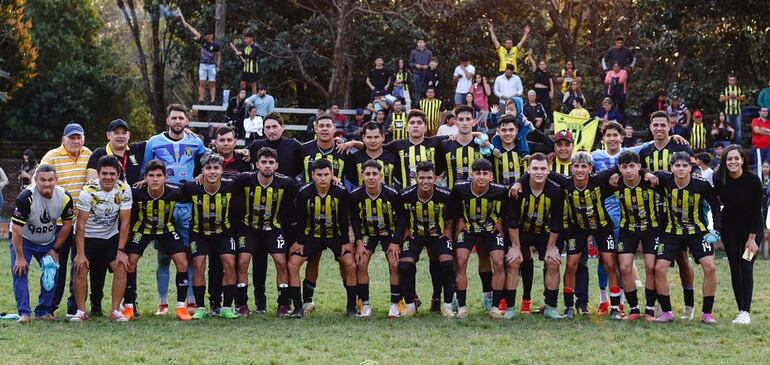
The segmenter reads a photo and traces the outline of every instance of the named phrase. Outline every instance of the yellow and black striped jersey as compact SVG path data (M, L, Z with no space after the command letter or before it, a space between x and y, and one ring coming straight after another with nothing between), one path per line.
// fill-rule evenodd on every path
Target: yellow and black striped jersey
M396 157L392 152L384 150L379 156L374 157L370 156L367 150L360 150L356 152L345 156L346 161L345 163L344 176L355 186L359 186L363 185L363 164L368 160L373 159L379 162L382 167L382 176L384 184L391 186L397 186L395 177L399 177L398 165L398 161Z
M515 149L507 151L501 150L501 154L499 158L494 156L492 160L494 167L495 182L507 186L511 185L523 175L527 170L527 163L523 155L519 154Z
M705 125L701 122L702 123L693 122L690 129L690 139L689 137L690 147L694 150L705 150L708 145L707 138L708 134Z
M242 72L247 73L255 73L255 74L259 72L258 62L257 47L257 43L253 43L244 47L242 52L242 56L245 61L243 67Z
M679 236L708 233L705 205L708 202L715 220L718 220L719 209L720 205L713 188L710 183L696 174L692 174L689 183L682 187L678 186L672 173L668 172L655 172L659 180L657 188L665 197L668 214L667 223L663 232Z
M150 195L147 187L137 188L132 188L132 193L134 202L132 208L132 232L144 234L160 235L169 233L175 231L173 223L173 215L176 202L185 200L181 189L178 185L170 183L166 183L163 191L160 197L154 198Z
M644 232L654 228L658 228L660 224L657 208L655 202L655 190L648 181L643 178L634 186L629 186L621 177L618 187L612 187L615 190L614 195L618 198L621 213L620 228L634 232Z
M352 211L350 217L351 224L356 240L365 239L362 237L386 237L392 240L391 242L397 242L397 210L404 208L400 202L400 195L396 190L382 183L379 195L373 197L366 191L366 187L362 186L355 189L350 193Z
M729 98L725 102L725 107L724 111L726 115L737 115L741 114L741 106L742 102L736 99L742 95L742 91L740 87L736 85L732 86L729 85L725 87L723 94ZM735 99L730 99L731 96L737 97Z
M407 113L403 111L400 113L391 112L390 117L390 126L392 134L392 139L395 140L404 139L408 138L407 131Z
M284 175L276 173L272 176L272 181L264 187L259 181L257 173L248 172L239 174L233 177L242 191L244 199L244 215L242 221L243 226L259 231L270 231L284 228L291 224L291 218L294 213L294 199L298 187L295 180Z
M343 187L332 184L327 193L321 196L316 187L315 183L309 183L300 188L297 194L297 216L299 243L304 243L308 238L337 239L343 238L344 242L348 242L349 217L349 194Z
M192 202L192 216L193 220L190 227L193 232L207 236L220 234L230 229L231 225L230 217L232 200L235 195L240 193L238 190L239 186L233 179L222 177L219 189L215 192L210 192L205 189L204 185L199 185L192 182L185 182L181 187L185 202Z
M317 141L314 140L303 143L300 148L300 156L302 160L303 173L302 176L302 181L306 183L311 182L311 168L314 161L318 159L324 158L330 161L332 165L333 175L342 181L345 164L345 156L336 151L335 146L328 150L322 150L319 146Z
M434 137L425 138L418 144L413 144L409 139L395 140L383 146L384 150L388 151L396 155L398 161L396 169L399 173L398 179L404 188L416 184L416 167L419 162L424 161L436 162L435 157L436 150L441 141L445 140L449 137L443 136L432 136Z
M471 166L475 160L482 159L483 157L480 152L479 147L472 139L468 144L464 145L455 140L445 140L440 143L436 153L436 174L439 175L446 172L447 185L451 191L456 183L469 180L471 173Z
M554 158L551 162L550 167L550 171L555 172L567 177L571 176L570 165L571 167L571 161L563 162L558 159L559 158Z
M472 191L472 184L469 180L456 183L451 193L451 203L452 203L450 216L456 219L462 218L465 222L466 230L471 233L493 232L498 221L502 221L503 216L507 209L507 204L508 190L505 186L494 183L490 183L487 190L483 194L478 195Z
M564 216L563 212L564 208L564 191L559 185L552 181L547 180L544 185L542 190L536 195L532 190L530 184L522 185L522 191L518 194L517 198L512 200L508 213L507 224L509 228L518 229L528 233L537 234L557 233L561 231L564 226L563 222Z
M403 239L405 231L408 229L412 237L439 237L443 235L448 224L451 224L452 219L449 215L450 192L444 189L434 186L434 190L432 195L429 199L425 200L419 198L417 185L412 185L401 192L401 203L403 207L402 214L398 217L399 221L398 236L399 240Z
M669 171L671 166L671 159L676 152L684 151L692 155L692 150L686 145L677 143L673 139L669 139L668 143L661 149L657 148L654 143L648 145L642 148L639 153L642 164L643 167L652 172L659 171Z
M442 101L439 99L430 99L425 98L420 100L419 107L422 112L426 114L426 122L428 131L436 131L438 127L439 118L441 113L441 109Z
M616 170L610 169L602 171L598 174L594 173L590 175L587 186L581 189L576 186L574 178L569 178L553 171L549 173L548 178L562 187L565 191L565 198L566 202L565 207L569 212L570 226L586 230L595 230L607 227L611 227L612 222L604 206L604 200L613 193L609 183L609 179ZM525 175L527 184L529 176Z

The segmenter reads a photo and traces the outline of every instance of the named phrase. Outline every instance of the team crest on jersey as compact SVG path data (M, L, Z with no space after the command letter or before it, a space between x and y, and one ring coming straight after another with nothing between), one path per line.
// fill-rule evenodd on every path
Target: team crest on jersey
M576 241L574 238L570 238L569 240L568 238L568 244L569 250L573 250L572 251L576 250Z
M121 203L123 200L123 198L121 194L115 194L114 197L114 203L117 204L121 204Z
M238 247L240 248L244 248L246 245L246 237L244 236L239 236L238 239Z
M138 243L141 241L143 234L139 232L134 232L132 240L133 242Z
M403 243L402 251L405 251L409 250L410 242L410 240L405 240Z
M186 147L185 150L185 156L189 157L192 156L192 148L190 147Z
M195 240L191 240L190 243L190 251L193 252L197 252L197 242Z
M618 251L623 251L624 249L624 245L623 241L619 241L617 244L617 247Z
M657 243L657 239L656 238L657 254L659 255L663 254L664 250L664 244L660 243Z

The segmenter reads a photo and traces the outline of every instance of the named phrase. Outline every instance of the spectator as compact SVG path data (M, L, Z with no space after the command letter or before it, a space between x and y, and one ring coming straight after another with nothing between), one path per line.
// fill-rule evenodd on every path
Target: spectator
M569 114L570 116L574 116L584 118L590 118L590 114L583 106L583 105L585 101L583 98L577 97L573 99L573 107Z
M730 144L734 141L735 133L734 129L727 124L725 112L720 112L717 121L713 125L711 132L712 138L715 144L726 146Z
M433 56L432 52L426 48L425 40L421 39L417 39L417 47L411 51L409 58L409 66L412 71L413 81L413 100L414 104L420 106L419 102L422 96L423 85L426 81L425 79L429 66L428 67L429 62Z
M264 84L260 84L258 88L258 93L249 97L244 101L246 106L252 105L256 107L257 115L263 118L274 111L275 111L275 101L273 97L267 93L267 86Z
M704 151L709 144L708 141L708 133L705 126L703 119L702 112L698 110L692 113L693 121L690 129L689 138L690 145L693 150L697 152Z
M497 38L492 20L490 18L488 22L488 27L494 48L497 52L499 59L499 72L505 72L508 64L513 66L513 72L517 74L519 73L518 60L524 56L523 47L531 29L529 25L525 26L523 35L518 44L514 47L512 39L505 39L504 46L500 44Z
M355 114L353 124L354 129L362 128L367 121L365 119L364 109L360 108L357 108Z
M223 174L226 176L232 176L242 172L247 172L252 171L252 166L249 162L245 160L245 155L240 151L235 149L237 141L235 137L234 130L230 127L224 126L217 129L215 133L214 147L213 151L222 156L224 160L223 165ZM221 265L216 265L217 269L221 270ZM241 201L236 204L240 205ZM255 117L261 119L262 117ZM239 206L238 208L243 208Z
M534 75L534 90L536 93L536 101L544 107L546 114L551 114L551 102L554 97L554 80L547 68L547 64L545 60L540 60L536 65L530 51L527 53L531 62L531 70Z
M30 149L23 150L21 165L20 166L20 173L18 176L21 186L22 190L31 184L32 177L38 165L38 162L34 156L34 152Z
M226 121L227 123L236 127L239 136L245 135L244 134L241 123L240 123L246 114L245 105L245 101L247 94L246 90L240 90L236 96L230 98L226 112Z
M762 162L770 160L770 122L768 119L768 107L761 107L759 113L759 117L753 119L751 124L752 130L752 141L753 151L752 158L757 157L757 150Z
M733 74L728 75L728 83L723 92L719 97L720 102L724 102L725 106L724 110L726 117L727 124L735 130L735 143L742 144L742 135L741 110L742 102L746 101L746 95L742 93L741 89L737 84L737 77Z
M447 114L443 124L439 128L437 134L439 136L450 136L458 134L458 128L456 125L456 119L455 115L450 113L451 114Z
M603 99L602 104L595 114L595 117L605 122L611 121L615 121L624 125L625 117L622 111L619 110L614 104L612 99L608 97Z
M130 143L130 139L131 135L128 123L122 119L117 119L109 122L106 134L109 143L104 147L100 147L93 150L88 162L87 169L87 180L90 181L98 178L97 169L100 158L106 155L112 155L117 157L121 167L121 171L119 171L119 178L125 181L130 185L144 179L142 172L142 164L145 152L146 141ZM94 294L102 294L93 289L91 298L94 298ZM92 283L92 288L96 288L96 284ZM101 295L97 295L96 298L101 299ZM99 277L104 279L104 274Z
M663 89L659 89L654 95L649 98L642 104L641 109L641 113L642 119L645 123L649 122L651 114L657 111L666 110L667 104L668 95L667 91Z
M625 127L625 133L623 141L622 147L627 148L634 147L636 144L636 140L633 135L634 131L633 127L629 125L628 125L626 126Z
M374 100L368 104L366 108L371 114L371 121L374 121L376 117L376 112L380 110L389 111L390 106L385 96L381 91L377 90L375 93Z
M243 128L245 132L245 144L248 146L255 140L263 136L263 130L264 126L262 117L257 115L255 106L250 106L248 110L248 117L243 120Z
M311 116L308 120L307 125L307 129L306 133L309 141L315 138L315 133L314 135L316 120L327 113L327 109L326 105L319 105L315 115Z
M695 163L700 170L700 175L706 180L713 186L714 185L713 178L714 170L709 167L712 158L710 154L706 152L700 152L695 155Z
M768 81L768 86L762 89L757 99L757 104L760 108L763 107L770 107L770 81Z
M474 109L473 118L478 121L481 113L481 110L477 104L475 103L473 94L469 93L465 95L465 99L462 105L466 105ZM474 130L480 132L487 133L487 129L486 125L482 125L478 122Z
M429 63L429 67L425 74L425 89L427 93L427 88L434 88L435 93L439 95L439 87L441 86L442 72L438 68L439 63L437 57L431 57ZM422 98L422 95L419 97Z
M206 88L208 87L210 95L210 105L215 104L216 96L216 76L221 67L221 51L219 43L214 41L214 34L213 30L207 30L202 36L194 27L187 23L180 11L179 16L182 23L192 34L194 40L198 42L201 48L200 52L199 73L199 80L198 91L199 95L198 102L203 105L205 98Z
M345 126L348 124L348 118L343 114L339 112L339 107L337 104L333 104L329 109L329 113L333 118L335 122L335 124L337 124Z
M488 99L492 92L486 77L479 74L474 75L474 82L471 88L475 104L477 105L480 111L479 119L478 123L486 128L489 115L489 101Z
M573 81L577 80L579 82L583 80L580 74L575 67L575 61L568 59L565 63L565 68L561 72L560 76L556 78L557 83L561 83L561 93L563 94L570 90L570 87Z
M581 81L575 80L570 84L570 88L563 96L562 112L568 114L572 111L575 98L576 99L581 99L585 105L585 98L581 89Z
M8 177L2 168L0 168L0 216L2 216L3 209L4 205L4 201L3 190L9 183Z
M537 92L534 90L529 90L527 95L528 99L528 102L524 104L523 109L524 116L540 131L544 131L548 117L548 113L546 112L545 108L541 103L537 102Z
M610 97L618 108L623 111L625 110L625 102L628 90L628 75L626 70L620 67L620 63L616 61L613 64L612 70L607 71L604 82L607 86L606 96Z
M514 72L515 66L511 64L506 65L504 73L500 75L495 79L494 86L494 93L499 99L500 108L504 109L507 101L516 98L520 99L523 92L523 87L520 78Z
M667 109L668 114L673 114L676 118L676 124L674 129L674 133L688 139L689 134L689 130L691 119L691 113L683 101L681 101L679 97L675 96L671 96L671 103Z
M390 87L392 76L390 71L384 67L384 61L382 57L377 57L374 62L375 66L373 70L370 71L365 81L371 92L371 97L373 98L376 91L378 91L385 95Z
M411 83L412 76L404 59L400 58L397 61L397 67L394 74L394 86L393 95L401 100L402 105L406 106L407 110L411 109L411 97L409 84Z
M386 135L386 138L390 136L392 132L388 123L387 122L387 111L383 110L379 110L374 114L374 118L373 121L380 126L381 126Z
M464 54L460 56L460 65L455 68L453 75L453 79L456 83L456 87L454 97L455 105L465 104L465 95L468 94L473 83L475 72L475 67L470 63L470 59L468 55Z
M433 87L428 87L426 90L426 98L420 101L420 110L425 114L426 126L429 134L433 134L437 130L439 117L442 108L442 100L435 98L436 92Z
M394 100L392 110L388 115L386 124L390 126L393 140L406 139L407 137L407 113L404 109L402 102L399 100Z
M624 47L624 36L617 36L615 42L615 46L608 49L602 61L602 69L607 71L609 66L616 62L620 65L621 68L627 70L634 67L636 62L636 58L630 50Z
M259 73L257 50L257 45L254 41L254 33L245 33L243 41L243 51L238 50L231 42L230 44L231 48L236 55L241 59L244 65L242 70L240 82L240 89L242 90L251 89L252 95L257 94L257 84Z

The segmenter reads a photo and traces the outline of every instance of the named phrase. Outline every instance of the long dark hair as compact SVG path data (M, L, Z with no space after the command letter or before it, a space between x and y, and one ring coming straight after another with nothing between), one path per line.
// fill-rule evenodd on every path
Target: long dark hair
M38 163L32 150L28 148L23 151L22 155L27 157L28 161L27 162L28 166L36 166ZM24 163L23 161L22 159L22 163Z
M720 164L716 172L718 180L722 184L726 184L728 180L729 173L726 166L727 158L729 152L734 151L738 152L742 160L741 169L742 167L742 174L751 173L748 166L748 162L745 154L741 146L733 144L724 149L721 157Z

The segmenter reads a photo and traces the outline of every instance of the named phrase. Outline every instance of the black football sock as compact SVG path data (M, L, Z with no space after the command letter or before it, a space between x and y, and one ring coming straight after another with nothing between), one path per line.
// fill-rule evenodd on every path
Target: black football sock
M290 303L292 298L290 297L288 284L278 284L277 290L278 294L277 303L280 305L287 305L287 307Z
M357 286L353 285L345 285L346 295L347 295L346 308L349 311L356 311L356 296Z
M368 303L370 298L369 297L369 284L367 283L365 284L357 284L357 295L360 300L365 303Z
M557 306L558 290L552 290L546 289L545 292L545 304L551 307L556 308Z
M456 292L458 302L458 306L461 307L465 307L466 305L466 301L467 291L465 290L461 290L457 289Z
M176 275L175 280L177 291L176 299L179 304L185 302L189 285L188 276L188 272L177 272Z
M200 307L204 307L205 305L205 298L206 286L204 285L202 286L193 286L193 291L196 302Z
M657 299L657 292L653 289L651 289L645 288L645 297L646 303L645 310L645 314L652 316L654 315L654 311L655 303Z
M531 300L531 292L533 283L534 269L534 261L530 259L522 262L520 266L520 272L522 280L523 288L522 296L522 300Z
M135 272L128 272L127 275L127 280L125 289L124 294L124 304L129 304L133 305L136 301L136 297L137 273Z
M499 309L501 301L503 298L503 290L494 290L493 288L492 293L492 299L493 307L497 307Z
M302 299L304 303L308 303L313 301L314 293L314 291L316 287L316 283L305 279L304 281L303 279L302 294Z
M433 290L432 295L432 299L441 299L442 283L443 283L441 266L439 261L429 260L429 271L431 279Z
M454 297L456 284L454 264L454 260L448 260L440 263L441 271L441 275L443 280L444 298L444 303L452 303Z
M711 313L712 311L715 297L713 296L704 296L703 298L703 302L702 311L704 314L707 313Z
M391 284L390 287L390 298L391 304L395 304L399 303L402 298L402 296L400 292L400 286L398 285Z
M236 286L231 284L227 285L223 285L224 303L224 307L228 308L232 308L234 297L236 293Z
M290 286L288 289L295 310L303 307L303 303L302 298L301 289L299 286L293 287Z
M694 307L695 303L694 296L694 288L688 286L683 287L684 301L685 306Z
M670 312L672 309L670 297L670 295L664 295L658 294L658 299L661 305L661 307L662 311L666 312Z
M627 301L630 308L630 313L634 314L638 314L640 311L638 307L638 305L637 290L634 290L630 291L625 291L626 301Z
M565 287L563 291L564 300L565 306L566 308L570 308L574 306L574 292L573 288Z
M492 286L493 271L486 271L484 272L480 272L478 273L482 285L482 289L483 293L488 293L493 291Z
M416 268L414 263L408 262L399 262L398 268L399 272L400 284L401 293L404 299L406 304L413 304L415 295L415 282Z
M508 289L504 290L504 297L506 301L508 308L513 308L515 307L516 289Z
M247 300L248 286L246 283L238 283L236 285L235 304L236 308L247 304L248 298Z

